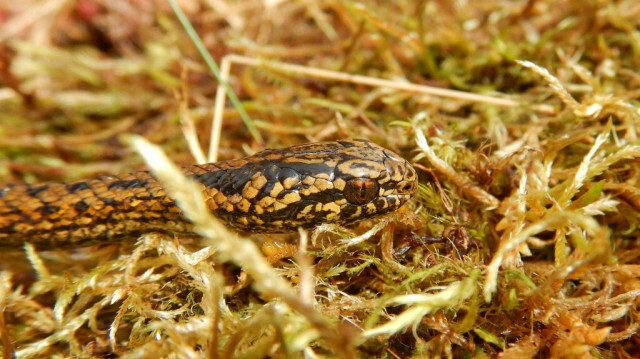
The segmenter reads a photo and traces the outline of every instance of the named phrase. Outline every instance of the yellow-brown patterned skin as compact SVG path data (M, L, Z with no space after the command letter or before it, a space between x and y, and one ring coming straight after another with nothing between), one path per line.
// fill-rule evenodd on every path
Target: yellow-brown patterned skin
M322 223L348 224L398 209L413 195L417 187L416 172L408 162L392 152L366 140L354 140L305 144L281 149L263 151L246 158L222 162L184 167L184 173L199 182L209 209L228 225L242 231L265 232L280 232L295 231L298 227L311 228ZM172 199L167 196L162 187L149 172L137 172L72 182L49 182L37 184L10 184L0 187L0 247L18 247L29 241L41 249L65 248L134 237L142 233L157 231L172 233L189 233L192 228Z

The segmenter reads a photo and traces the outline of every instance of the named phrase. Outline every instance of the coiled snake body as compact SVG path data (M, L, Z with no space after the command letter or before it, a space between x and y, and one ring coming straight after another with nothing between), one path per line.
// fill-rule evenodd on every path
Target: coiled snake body
M200 182L208 208L230 226L244 231L281 232L295 230L299 227L309 228L324 223L348 224L397 209L411 197L417 188L416 172L408 162L392 152L366 140L355 140L306 144L275 150L266 150L242 159L183 167L185 174ZM10 184L0 187L0 247L18 247L29 241L41 249L81 246L152 231L175 233L191 232L191 225L182 215L181 211L149 172L137 172L72 182L50 182L35 184Z

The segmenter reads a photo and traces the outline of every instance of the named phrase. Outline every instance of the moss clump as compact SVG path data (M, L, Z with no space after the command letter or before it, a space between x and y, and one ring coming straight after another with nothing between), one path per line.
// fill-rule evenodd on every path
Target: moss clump
M37 252L30 247L0 250L0 345L4 357L80 356L84 357L125 356L203 357L364 356L422 357L426 356L585 357L638 356L638 335L640 168L637 31L640 11L634 0L577 2L556 1L451 3L421 1L365 2L216 2L190 0L179 3L215 59L238 53L229 81L266 142L254 139L232 107L225 110L219 158L229 159L262 149L312 141L364 136L411 159L420 173L420 192L408 206L382 221L368 221L351 228L322 227L315 232L276 237L254 234L241 237L224 229L203 210L178 175L163 179L199 228L200 238L175 238L152 234L112 244L66 251ZM191 163L199 142L209 142L216 84L166 2L119 4L87 0L63 3L27 1L0 4L0 182L70 180L143 168L144 162L120 134L137 134L160 146L175 163ZM162 178L166 161L138 139L135 147ZM331 70L341 75L302 71L264 59ZM347 74L389 81L376 84ZM277 262L268 264L255 244Z

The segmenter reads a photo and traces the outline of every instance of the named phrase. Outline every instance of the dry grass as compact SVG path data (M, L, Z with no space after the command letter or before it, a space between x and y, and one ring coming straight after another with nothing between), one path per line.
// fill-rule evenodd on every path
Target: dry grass
M637 357L640 296L640 143L638 139L640 83L640 4L636 1L488 1L467 3L436 1L357 2L323 1L310 2L183 0L179 3L218 63L227 54L241 54L249 66L233 64L229 81L265 142L254 139L233 108L225 108L218 158L239 157L266 147L353 137L368 138L407 157L420 169L420 193L402 211L380 221L369 221L349 229L326 226L315 232L276 237L255 234L246 239L225 229L203 209L200 200L155 147L134 136L132 148L121 134L137 134L160 146L175 163L191 163L206 157L196 143L208 143L217 85L165 1L31 0L0 3L0 182L77 179L144 168L143 157L198 226L199 238L174 238L154 234L107 245L64 251L39 252L30 247L0 252L0 346L3 357L173 357L475 357ZM265 60L335 71L343 78L301 72ZM378 83L352 82L354 76L384 80ZM281 260L269 265L256 244L262 244L262 252ZM443 89L468 93L450 97Z

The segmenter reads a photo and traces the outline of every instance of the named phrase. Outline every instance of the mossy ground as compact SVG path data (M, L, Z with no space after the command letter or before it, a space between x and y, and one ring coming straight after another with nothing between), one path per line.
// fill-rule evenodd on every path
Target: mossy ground
M237 158L264 148L352 137L367 138L402 154L419 168L421 185L415 200L393 216L346 229L329 227L312 234L236 236L210 219L170 167L156 169L199 226L202 238L175 238L155 234L77 250L40 252L29 247L0 251L0 345L4 357L211 357L486 357L634 357L639 355L640 223L640 106L640 4L636 1L362 1L211 1L181 0L179 4L218 63L228 53L300 65L487 96L454 98L317 77L266 66L232 65L230 83L263 139L251 135L233 107L225 109L219 159ZM209 143L216 83L166 1L28 0L0 3L0 182L70 180L145 168L140 152L152 167L164 164L162 157L137 138L132 148L121 134L137 134L159 145L176 164L194 163L188 140ZM368 240L347 247L344 241L364 233L372 234ZM286 257L269 265L262 254ZM509 100L513 106L493 103L488 96ZM182 132L181 120L193 123L194 130Z

